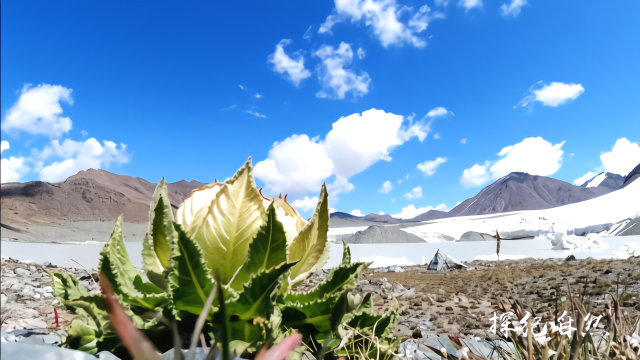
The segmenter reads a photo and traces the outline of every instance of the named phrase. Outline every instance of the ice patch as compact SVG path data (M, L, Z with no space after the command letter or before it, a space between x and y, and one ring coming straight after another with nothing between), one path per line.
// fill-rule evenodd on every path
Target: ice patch
M608 248L607 244L603 242L602 238L602 234L598 234L590 233L585 236L567 235L562 235L561 241L557 241L557 237L552 241L553 249L556 250L587 250L600 251L604 250Z
M622 259L626 259L632 256L636 256L640 255L640 242L631 242L619 247L619 250L615 251L612 252L612 254L615 258Z
M505 260L518 260L526 258L528 256L522 255L516 255L500 254L498 260L498 255L496 254L492 254L490 255L480 255L475 257L474 260L492 261Z
M415 263L409 260L405 257L401 257L393 258L376 255L377 256L366 257L362 257L357 261L364 262L374 262L370 267L371 268L394 266L398 265L403 266L407 266L416 265Z

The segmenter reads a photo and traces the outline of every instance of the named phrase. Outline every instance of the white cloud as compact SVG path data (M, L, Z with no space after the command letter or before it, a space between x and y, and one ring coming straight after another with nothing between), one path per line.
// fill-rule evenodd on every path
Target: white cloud
M479 186L489 181L491 177L488 169L491 163L490 161L486 161L483 165L475 164L471 168L463 170L463 174L460 180L461 184L466 187Z
M464 186L478 186L487 182L492 179L496 180L512 172L525 172L533 175L550 176L562 167L562 148L564 141L554 145L540 137L525 138L522 142L504 148L497 154L501 159L494 162L486 161L483 166L476 164L472 167L463 171L463 174L460 180Z
M364 216L364 215L360 210L356 209L350 212L351 215L358 216Z
M580 186L587 181L599 174L592 172L588 172L588 173L579 178L573 181L575 185Z
M405 194L404 195L405 198L410 199L418 199L423 197L421 186L419 186L417 187L412 189L412 191Z
M436 107L428 112L426 116L429 117L436 117L445 115L449 112L448 111L446 108L442 107Z
M321 98L329 97L343 99L348 91L355 97L367 95L371 80L366 71L357 76L353 70L343 68L352 63L353 57L353 52L350 45L342 42L336 51L332 46L323 45L314 54L322 60L322 65L320 68L320 83L324 89L315 95Z
M391 161L390 153L394 147L398 146L415 137L422 141L426 138L429 130L428 125L421 121L406 125L403 116L385 112L381 110L372 109L344 117L336 121L323 140L318 137L310 138L306 135L294 135L274 144L266 159L257 163L254 170L254 175L265 184L266 190L273 193L288 193L298 195L304 195L309 192L317 192L324 181L335 175L333 183L328 185L329 192L333 197L339 192L348 192L354 187L347 179L361 172L380 160Z
M636 166L640 163L640 146L636 143L631 143L627 138L619 138L616 142L611 151L602 153L600 157L603 164L595 170L613 173L625 176ZM586 181L598 174L593 172L588 172L588 173L573 181L576 185L580 186Z
M433 135L434 139L440 139L440 137L439 133L437 133Z
M245 110L244 112L255 116L258 117L262 118L266 118L266 115L256 112L249 110Z
M0 183L14 182L18 182L22 176L29 172L30 168L24 164L27 158L21 157L11 157L7 158L2 158L0 161ZM6 150L10 149L10 145L8 141L3 140L0 147L1 149L0 154Z
M319 34L326 33L332 35L331 29L336 23L341 22L340 18L338 16L334 15L329 15L324 23L321 24L319 29L318 32Z
M333 174L334 166L331 160L325 152L324 145L317 138L311 139L306 135L293 135L281 142L275 143L269 153L268 158L256 164L254 170L254 175L265 183L267 192L275 194L281 193L304 194L308 192L318 192L323 182Z
M605 171L625 176L636 166L640 163L640 146L636 143L631 143L627 138L622 138L617 140L611 151L603 153L600 157Z
M386 194L390 192L392 189L392 185L390 181L385 181L382 186L378 191L380 193Z
M506 3L501 6L501 15L505 17L511 17L513 18L518 17L521 11L521 8L527 4L527 0L512 0L512 1L508 6Z
M256 93L255 98L260 98L264 97L264 96L258 93Z
M303 36L303 39L309 41L309 43L312 35L312 30L313 26L309 26L309 27Z
M60 102L65 102L69 104L74 104L71 95L72 89L57 85L42 84L30 89L27 84L22 90L20 96L16 102L7 112L1 127L6 133L22 131L33 134L47 135L52 138L56 138L68 132L72 127L72 122L70 118L61 116L63 112Z
M449 0L434 0L435 5L437 6L441 6L446 7L448 4Z
M384 213L385 212L381 211L380 210L379 215L384 215Z
M460 0L458 4L458 6L464 7L466 11L468 11L473 8L476 7L480 8L481 7L483 6L482 0Z
M430 9L427 5L423 5L415 15L410 19L408 23L411 28L417 33L424 31L427 27L430 21L431 20L437 18L445 18L444 14L440 13L436 13L432 15L430 13Z
M525 172L534 175L548 176L559 170L562 164L562 156L563 152L561 149L565 141L554 145L546 141L541 137L525 138L521 143L503 148L497 155L504 157L491 166L491 173L494 180L502 177L512 172Z
M417 216L427 212L427 211L431 210L448 211L448 207L444 204L441 204L435 207L429 206L425 207L417 208L413 205L410 205L406 207L403 207L401 212L397 214L391 214L392 217L399 219L405 219L405 220L414 218Z
M83 136L87 136L88 134L88 132L84 130L82 130L81 133Z
M516 106L526 107L527 105L532 104L536 101L540 102L545 106L556 107L578 98L585 90L581 84L570 83L570 84L559 82L553 82L538 89L533 90L543 82L539 81L530 88L530 94L526 96Z
M45 148L41 154L44 157L48 155L54 155L66 159L60 162L55 162L45 167L40 171L39 178L44 181L51 182L59 182L76 173L90 168L99 169L107 167L112 163L127 163L129 160L129 156L126 151L126 145L120 143L120 149L114 142L108 141L103 141L103 146L94 138L90 138L83 142L77 142L66 138L61 144L58 140L51 141L51 147Z
M462 144L466 144L467 143L467 139L465 138L464 138L460 140L461 145Z
M314 197L310 198L306 196L302 199L298 199L294 200L291 204L294 208L300 210L298 211L306 212L315 209L318 203L319 198L318 197Z
M241 90L245 90L244 89L243 85L239 85L239 87Z
M282 39L276 46L276 51L268 57L268 61L273 64L273 70L282 74L297 87L298 87L301 81L311 76L311 72L304 67L304 58L299 53L295 59L288 56L284 51L284 47L293 42L289 39Z
M357 53L360 60L363 59L366 55L365 51L361 48L358 48L358 49Z
M438 166L446 162L448 158L444 157L439 157L434 160L430 161L426 161L417 165L417 168L422 171L425 175L430 176L432 176L435 172Z
M440 13L431 14L430 9L426 6L422 6L416 14L409 21L406 26L399 18L405 10L410 12L411 8L397 5L395 0L335 0L337 14L342 18L356 22L364 21L367 26L372 26L374 34L385 48L391 45L402 45L406 43L411 44L416 47L423 47L427 44L424 40L416 36L420 32L424 31L427 26L430 19L437 18L442 18L445 16Z

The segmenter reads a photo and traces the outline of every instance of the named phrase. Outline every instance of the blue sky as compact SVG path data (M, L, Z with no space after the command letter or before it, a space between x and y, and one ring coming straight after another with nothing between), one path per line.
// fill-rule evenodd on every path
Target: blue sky
M524 171L570 182L598 171L624 172L640 161L640 2L623 0L612 6L593 1L446 1L360 0L285 2L64 2L8 0L1 3L1 47L2 181L60 180L90 166L157 182L164 175L168 181L191 180L206 182L229 177L251 154L258 183L268 196L289 192L289 201L308 216L322 181L329 184L332 208L345 212L413 214L413 208L451 208L509 171Z

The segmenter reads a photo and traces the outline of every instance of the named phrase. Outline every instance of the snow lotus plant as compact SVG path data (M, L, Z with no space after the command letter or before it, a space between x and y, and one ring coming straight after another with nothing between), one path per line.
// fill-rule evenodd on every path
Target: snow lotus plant
M308 276L325 265L329 257L329 245L327 238L329 215L327 191L323 184L315 212L309 221L304 220L283 198L263 198L251 175L252 168L250 159L232 178L194 190L177 211L175 221L168 197L168 189L163 179L157 186L151 202L149 230L144 239L142 254L144 273L134 268L129 259L123 240L120 217L110 238L104 247L99 267L101 279L109 282L118 300L135 325L162 351L173 347L172 338L176 332L182 340L183 348L193 334L195 325L215 287L219 295L206 315L206 321L202 332L208 344L225 344L239 355L252 357L261 346L276 343L292 332L302 333L305 350L317 355L362 355L362 349L353 345L355 341L375 343L374 350L386 353L392 350L390 335L396 316L397 302L386 315L373 315L370 294L358 302L351 293L357 278L371 264L359 262L351 263L349 250L346 244L341 265L332 269L327 279L308 293L295 290ZM74 319L64 346L93 353L101 351L121 351L122 347L110 321L103 295L91 295L70 275L52 272L55 294L70 312L80 315Z

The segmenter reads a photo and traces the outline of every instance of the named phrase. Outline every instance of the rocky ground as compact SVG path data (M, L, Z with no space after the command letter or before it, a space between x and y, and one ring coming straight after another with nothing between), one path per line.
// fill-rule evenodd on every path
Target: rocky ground
M528 309L532 309L546 321L555 318L557 302L561 314L570 287L572 296L591 298L593 305L593 314L598 315L603 311L609 294L618 297L624 312L631 316L640 315L640 257L623 260L595 260L591 259L570 261L553 259L537 260L474 261L465 263L466 269L444 272L427 271L425 266L395 267L370 269L360 277L355 288L356 296L363 296L368 292L373 293L374 311L381 312L388 310L394 298L398 300L400 314L396 334L407 338L415 328L420 328L425 336L447 333L460 335L485 336L490 325L489 319L498 309L498 301L516 298ZM35 332L64 335L73 318L53 296L51 279L44 269L56 267L50 264L38 265L2 257L2 303L1 312L3 336L16 330L30 329ZM95 273L94 269L64 268L62 270L75 275L89 291L100 291L87 272ZM309 278L301 289L310 289L328 276L328 271L320 270ZM54 308L58 314L58 328L56 324Z
M52 281L50 276L46 273L45 268L53 269L57 267L48 263L42 265L19 261L10 258L2 257L1 278L1 308L2 330L3 336L12 331L16 334L23 334L19 330L30 330L34 333L54 334L61 330L63 335L70 325L74 315L68 313L63 306L53 295ZM76 276L89 291L99 291L98 286L94 284L87 271L81 268L63 268L59 269ZM56 326L56 311L58 315L58 326Z
M399 301L400 313L396 334L407 338L417 326L425 336L447 333L457 335L486 336L491 324L489 320L495 311L499 314L498 301L516 298L523 303L528 310L532 309L546 321L556 318L556 298L560 315L567 299L569 286L573 297L590 298L593 305L592 314L597 315L604 311L605 303L610 300L609 294L618 297L625 313L632 316L640 315L640 257L623 260L598 260L590 259L569 261L558 259L538 260L534 259L495 261L481 261L465 262L466 269L445 272L427 271L427 265L403 267L397 266L369 270L359 279L355 291L361 296L368 292L373 292L374 310L382 312L389 308L394 297ZM322 269L308 280L308 286L316 283L329 274Z

